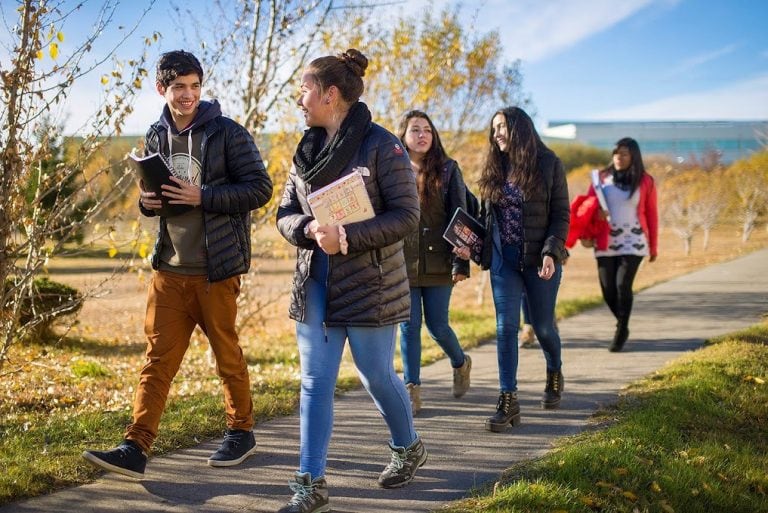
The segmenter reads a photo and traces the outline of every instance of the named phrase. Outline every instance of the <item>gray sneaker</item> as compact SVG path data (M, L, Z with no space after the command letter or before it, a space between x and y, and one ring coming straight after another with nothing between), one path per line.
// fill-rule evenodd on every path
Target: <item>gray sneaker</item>
M324 513L332 511L329 504L327 485L324 477L319 477L312 480L309 472L304 473L296 472L295 477L295 481L289 481L289 487L294 494L290 501L277 512L280 513Z
M389 445L391 452L391 461L381 474L378 480L379 485L384 488L394 488L401 487L412 481L415 476L417 469L426 463L428 455L420 437L410 447L406 448Z
M257 448L253 432L249 430L234 430L228 429L225 434L224 440L218 450L209 457L208 461L208 465L216 467L222 467L238 465L253 453L255 453Z

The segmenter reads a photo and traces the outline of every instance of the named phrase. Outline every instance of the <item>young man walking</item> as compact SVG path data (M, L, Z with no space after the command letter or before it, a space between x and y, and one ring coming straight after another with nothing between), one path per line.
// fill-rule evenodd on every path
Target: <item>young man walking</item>
M180 366L194 328L199 325L207 337L216 359L216 370L223 384L227 431L221 447L207 460L211 466L232 466L240 463L256 450L248 370L235 328L241 274L248 272L251 257L250 212L265 205L271 198L273 187L254 141L245 128L222 115L218 102L200 101L203 71L198 59L187 51L172 51L162 55L157 65L156 89L167 101L159 121L150 126L145 138L145 154L158 152L173 165L173 185L162 185L162 198L141 186L139 208L144 216L155 216L165 201L171 205L186 206L183 212L159 218L159 229L152 259L153 275L148 294L145 329L147 339L146 362L141 371L133 407L133 418L119 447L105 451L86 450L82 456L95 466L135 478L143 477L148 453L157 436L160 419L165 407L170 385Z

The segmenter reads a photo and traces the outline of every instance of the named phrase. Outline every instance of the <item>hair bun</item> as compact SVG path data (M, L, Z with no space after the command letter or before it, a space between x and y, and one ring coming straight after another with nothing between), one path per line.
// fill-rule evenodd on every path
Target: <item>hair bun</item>
M368 59L361 52L356 49L349 49L338 57L359 77L364 77L368 64Z

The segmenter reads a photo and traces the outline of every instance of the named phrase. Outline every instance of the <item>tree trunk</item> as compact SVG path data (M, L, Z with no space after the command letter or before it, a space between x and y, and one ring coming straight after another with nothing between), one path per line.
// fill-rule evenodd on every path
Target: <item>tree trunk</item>
M481 306L484 304L484 293L486 289L488 282L489 276L489 272L481 271L480 275L480 279L476 287L476 303Z

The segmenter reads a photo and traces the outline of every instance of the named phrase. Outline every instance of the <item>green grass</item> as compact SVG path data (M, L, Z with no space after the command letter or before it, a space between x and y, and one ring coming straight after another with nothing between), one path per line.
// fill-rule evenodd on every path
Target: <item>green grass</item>
M72 363L71 368L73 375L79 378L88 377L97 378L110 376L110 371L97 362L81 360L76 360Z
M764 323L728 337L721 337L701 350L680 358L652 376L633 385L623 396L615 408L597 413L595 429L564 440L543 458L519 464L507 470L492 491L489 487L476 491L473 497L454 503L440 511L444 513L529 512L686 512L768 512L768 324Z
M7 470L0 473L0 504L48 493L61 488L90 482L100 473L79 457L83 450L108 448L117 444L130 419L130 404L120 411L108 411L101 413L79 413L74 401L70 408L41 411L27 410L0 420L0 467ZM224 427L220 392L180 397L170 400L162 418L159 436L153 447L153 455L193 446L221 434ZM293 413L298 403L299 384L293 377L285 375L253 388L254 414L258 422L277 416ZM495 337L495 324L492 304L472 311L451 310L451 322L463 346L468 349ZM295 337L287 334L276 341L269 350L247 360L250 365L258 364L265 366L295 363ZM68 365L70 370L77 379L109 379L113 376L110 370L91 360L80 358ZM336 388L341 393L358 387L360 383L356 372L349 368L342 368ZM429 364L444 357L442 350L428 336L424 330L423 365ZM87 355L105 350L97 341L79 341L75 344L65 340L61 346ZM558 317L572 315L595 305L589 301L567 301L558 305ZM143 350L143 346L129 347L119 346L120 350L132 353ZM402 364L398 356L395 365Z
M67 413L58 412L52 415L48 412L29 414L4 420L0 426L0 468L5 469L0 474L0 504L51 492L60 488L91 482L100 472L83 461L80 455L84 449L105 449L116 445L130 420L130 407L123 410L100 413L77 413L74 408ZM221 395L202 394L170 401L161 422L161 433L153 448L153 454L160 454L194 445L222 434L224 428ZM253 389L254 413L260 421L292 413L297 406L298 382L287 381Z

